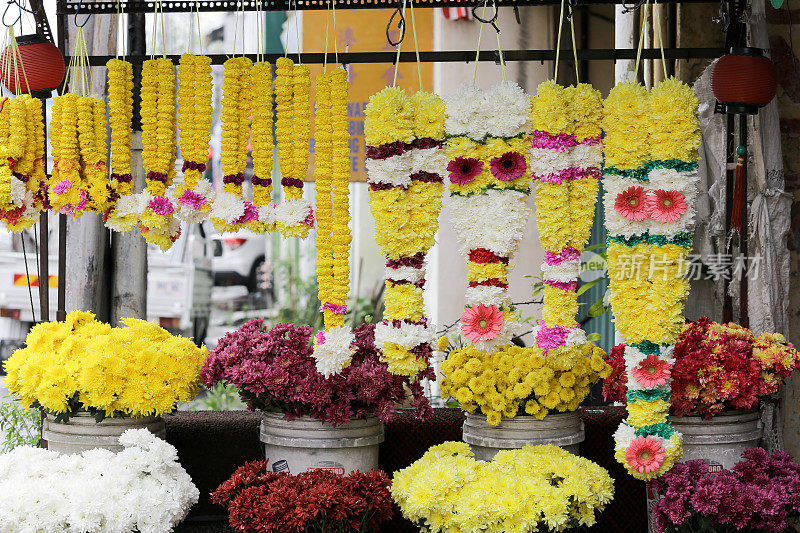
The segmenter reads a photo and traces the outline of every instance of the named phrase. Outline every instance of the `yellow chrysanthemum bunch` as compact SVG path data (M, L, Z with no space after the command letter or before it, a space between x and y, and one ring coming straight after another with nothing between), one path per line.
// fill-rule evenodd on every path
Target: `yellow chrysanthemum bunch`
M602 511L614 495L613 481L606 470L589 460L575 456L553 445L527 446L520 449L500 451L491 462L476 461L466 443L447 442L431 448L418 461L394 474L391 491L404 516L422 529L434 533L459 533L467 531L478 531L490 533L529 533L549 531L558 532L581 526L592 526L596 521L595 513Z
M450 352L447 360L442 363L442 371L445 376L441 383L442 397L449 397L458 401L462 408L472 413L479 409L487 418L487 422L492 425L499 425L503 417L510 418L525 414L542 419L551 411L563 412L576 410L588 393L592 384L610 375L611 368L604 362L604 351L589 342L580 346L581 352L577 358L564 346L551 350L546 358L538 348L524 348L509 344L490 353L470 346Z
M658 161L677 160L688 163L694 163L699 159L698 151L701 141L701 135L697 113L699 100L692 88L685 83L671 77L652 89L647 100L647 112L649 120L646 122L648 130L651 159Z
M414 139L414 131L416 110L411 100L402 88L396 87L387 87L370 96L365 119L365 140L367 145L376 146L398 142L409 143Z
M128 196L133 194L133 184L131 172L132 115L133 111L133 71L131 62L118 59L112 59L107 62L108 76L108 95L110 116L112 161L111 162L111 178L112 186L119 196Z
M199 385L199 374L208 353L205 347L199 348L189 339L172 335L155 324L135 319L122 320L126 327L113 328L96 320L91 313L77 311L69 314L65 321L38 324L31 329L24 349L17 350L6 363L6 386L27 406L36 405L51 413L72 415L81 410L103 413L107 416L128 416L137 417L162 414L171 411L178 402L189 401L196 395Z

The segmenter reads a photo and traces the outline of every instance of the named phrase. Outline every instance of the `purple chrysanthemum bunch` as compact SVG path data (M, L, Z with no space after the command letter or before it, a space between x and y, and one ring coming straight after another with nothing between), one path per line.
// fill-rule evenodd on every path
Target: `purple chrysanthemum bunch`
M716 475L708 475L708 465L702 461L690 461L676 465L660 478L653 481L653 488L663 495L653 509L659 532L682 533L696 531L713 531L723 533L739 531L784 532L789 528L789 521L800 516L800 467L787 452L779 451L771 455L761 448L750 448L743 453L743 459L730 470L724 469Z
M384 423L392 419L397 404L405 401L409 389L416 416L422 420L433 412L420 382L423 377L433 378L433 370L429 367L414 379L390 373L386 364L381 362L374 341L374 326L366 324L354 329L356 352L350 365L339 373L326 378L316 370L311 341L313 330L310 326L299 326L292 324L279 324L269 329L260 318L248 321L237 330L225 335L210 354L201 372L202 381L207 387L222 382L236 386L240 395L250 409L283 411L289 419L305 415L338 426L350 420L376 415Z

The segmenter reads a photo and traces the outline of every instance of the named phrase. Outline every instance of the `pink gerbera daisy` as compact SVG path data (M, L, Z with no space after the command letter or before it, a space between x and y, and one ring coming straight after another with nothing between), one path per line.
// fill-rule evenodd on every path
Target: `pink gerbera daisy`
M651 216L655 220L663 223L678 221L683 214L687 211L688 205L685 201L685 195L681 192L672 190L668 191L658 189L654 193L655 197L653 203Z
M466 184L474 180L480 173L483 169L483 162L474 158L469 158L457 157L449 162L447 168L449 175L450 181L455 184L461 185Z
M640 436L632 441L626 452L626 460L628 465L631 469L641 473L649 473L658 471L664 462L666 456L666 452L662 444L655 438L651 436Z
M648 389L658 387L666 384L666 380L670 378L671 373L670 368L670 364L656 355L652 354L647 356L644 360L631 370L632 375L640 385Z
M647 219L650 215L652 211L652 202L642 186L631 186L624 191L618 194L615 201L615 208L620 215L627 219L641 222Z
M465 309L461 319L461 329L463 334L473 342L491 340L497 336L503 325L504 317L501 311L495 306L486 306L482 304L478 304L477 306L469 307Z
M510 151L499 157L495 157L491 159L490 164L491 173L498 179L502 181L510 181L518 178L524 175L527 166L524 156L518 152Z

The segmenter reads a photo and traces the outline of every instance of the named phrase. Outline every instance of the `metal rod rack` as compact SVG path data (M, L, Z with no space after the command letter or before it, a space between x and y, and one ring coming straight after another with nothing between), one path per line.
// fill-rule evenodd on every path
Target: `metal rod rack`
M607 60L611 61L636 59L636 49L579 49L577 53L578 60ZM397 56L396 52L338 52L339 62L343 64L368 63L394 63ZM419 51L421 62L472 62L476 60L476 52L471 50L459 50L455 51ZM663 55L668 59L693 59L716 58L725 53L724 48L666 48ZM528 61L554 61L556 54L555 50L503 50L503 58L505 62ZM300 53L301 62L309 64L322 64L326 55L320 52ZM497 51L484 50L477 54L478 61L490 61L499 63L500 57ZM107 55L103 56L89 56L89 64L95 66L103 66L116 56ZM661 49L650 48L642 50L641 59L661 59ZM223 54L207 54L213 64L222 65L230 56ZM400 52L400 62L416 62L416 54L413 52ZM141 63L151 56L126 56L127 60L135 64ZM285 54L263 54L263 60L273 62ZM181 55L167 55L166 57L177 64ZM328 54L328 63L332 62L333 52ZM244 54L252 59L256 59L256 54ZM290 54L291 59L296 59L299 54Z
M160 3L154 0L120 0L119 4L114 0L58 0L57 14L74 14L78 11L87 14L115 14L121 11L125 13L153 13L158 9L164 12L191 12L197 10L201 12L255 11L260 2L260 9L266 11L319 10L328 9L331 5L328 0L173 0L164 0ZM334 0L337 9L374 9L397 8L397 0ZM449 7L474 7L483 5L482 0L415 0L415 7L422 8ZM496 0L497 7L515 7L556 5L560 4L560 0ZM624 0L580 0L579 5L620 4L631 2ZM711 3L710 0L661 0L661 3Z

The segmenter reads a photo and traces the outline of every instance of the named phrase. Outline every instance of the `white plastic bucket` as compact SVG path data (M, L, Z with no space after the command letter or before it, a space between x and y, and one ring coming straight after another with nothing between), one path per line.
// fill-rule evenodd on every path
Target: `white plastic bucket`
M476 459L490 461L498 451L505 449L518 449L528 444L535 445L552 444L560 447L574 454L578 454L579 444L585 439L584 425L577 412L564 413L550 414L541 420L529 415L519 416L512 419L503 418L499 426L493 426L488 424L484 415L466 413L463 429L463 440L471 446Z
M709 472L714 473L723 468L730 469L737 462L741 460L741 454L748 448L758 446L763 434L759 411L730 411L721 413L708 420L695 416L671 417L672 426L683 436L683 453L682 462L693 460L705 460L709 465Z
M88 413L82 412L69 418L66 423L56 422L54 415L48 414L43 422L42 437L47 443L47 449L66 454L80 453L85 450L96 448L102 448L115 452L121 451L124 447L119 444L119 437L128 429L146 428L155 435L163 439L166 434L164 420L160 417L147 417L141 418L119 417L107 418L98 423L93 416Z
M289 421L285 420L282 413L263 412L260 430L260 439L264 446L265 456L268 462L268 468L276 472L288 472L295 474L317 469L326 469L343 474L355 471L369 471L378 467L378 446L384 439L384 428L378 418L373 416L364 419L351 421L337 427L309 417L300 417Z

